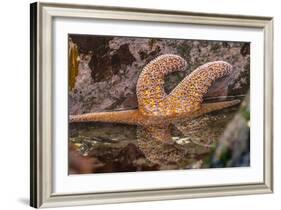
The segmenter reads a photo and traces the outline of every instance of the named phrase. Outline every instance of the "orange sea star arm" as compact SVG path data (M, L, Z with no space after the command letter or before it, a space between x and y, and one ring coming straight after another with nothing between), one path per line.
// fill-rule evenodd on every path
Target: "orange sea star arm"
M125 111L103 112L90 113L77 115L70 115L69 121L70 123L75 122L104 122L117 123L134 124L136 125L143 121L143 118L140 114L138 110L127 110Z
M228 63L223 61L217 61L213 62L210 62L203 65L194 70L191 74L184 78L165 99L159 108L163 115L174 115L178 116L184 113L191 113L197 110L199 110L203 101L203 97L207 92L212 83L216 80L224 76L229 74L232 70L232 66Z
M238 100L225 101L221 102L207 103L203 103L200 108L196 111L189 115L191 119L192 118L195 118L207 113L213 112L215 111L224 109L228 107L234 106L240 103L241 101L237 99Z
M166 97L167 93L166 95L164 88L164 80L166 75L172 72L184 70L186 67L186 61L179 56L171 54L166 54L158 57L145 66L138 79L136 90L137 90L138 106L138 110L145 115L152 115L157 114L158 111L157 108L162 100Z

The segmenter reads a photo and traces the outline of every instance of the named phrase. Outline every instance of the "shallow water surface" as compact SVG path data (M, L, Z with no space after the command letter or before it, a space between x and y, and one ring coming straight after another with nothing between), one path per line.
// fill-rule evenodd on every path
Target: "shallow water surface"
M140 149L138 142L137 126L108 123L78 123L70 124L69 130L70 170L70 174L83 173L95 173L118 172L124 172L158 170L181 169L202 168L209 167L208 163L210 156L216 147L216 145L226 126L231 120L236 112L240 109L238 106L207 114L193 120L186 121L182 121L172 125L172 137L176 147L178 147L185 151L183 158L179 161L173 162L167 162L163 161L162 163L150 161L149 155ZM148 147L153 151L153 145L152 140L148 139ZM164 148L158 154L165 152L165 147L161 147ZM76 160L74 161L72 156L76 156Z

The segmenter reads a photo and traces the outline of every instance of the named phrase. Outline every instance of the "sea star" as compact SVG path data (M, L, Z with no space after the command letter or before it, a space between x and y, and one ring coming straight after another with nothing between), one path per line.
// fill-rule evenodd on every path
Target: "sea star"
M208 89L214 81L228 74L232 71L232 67L229 63L222 61L209 62L199 67L181 81L170 94L166 94L164 87L164 79L167 74L177 71L183 71L186 67L186 62L182 57L171 54L166 54L158 57L145 66L138 79L136 90L138 101L138 109L134 110L106 112L92 113L77 115L70 115L69 122L104 122L119 123L139 125L155 140L165 143L172 143L170 127L169 125L183 119L192 119L207 113L229 107L238 104L241 100L236 100L211 103L203 103L203 96L207 93Z

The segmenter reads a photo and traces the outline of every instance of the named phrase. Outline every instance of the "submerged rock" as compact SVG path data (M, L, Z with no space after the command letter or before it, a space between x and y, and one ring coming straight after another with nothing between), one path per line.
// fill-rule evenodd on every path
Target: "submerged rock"
M180 161L183 159L187 152L184 147L183 147L176 143L172 144L168 144L155 139L147 132L142 127L138 127L137 132L137 139L139 148L142 150L148 160L161 165L167 165L171 164L176 165Z
M250 107L249 94L243 102L238 113L236 114L234 118L227 126L223 134L220 138L211 160L210 167L231 167L250 166L250 126L249 128L250 120Z

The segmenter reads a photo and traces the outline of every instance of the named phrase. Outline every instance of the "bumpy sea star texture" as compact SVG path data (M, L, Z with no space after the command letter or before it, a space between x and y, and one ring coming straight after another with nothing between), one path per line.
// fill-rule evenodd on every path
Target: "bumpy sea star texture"
M216 79L220 78L230 73L232 69L231 65L222 61L212 62L202 65L180 82L172 91L168 96L164 89L164 78L170 73L177 71L183 71L186 67L186 61L179 56L168 54L158 57L147 65L139 76L137 87L138 107L141 113L145 115L151 115L151 114L159 116L169 116L174 117L183 116L183 113L193 113L201 108L201 105L203 101L203 97L207 92L208 89Z

